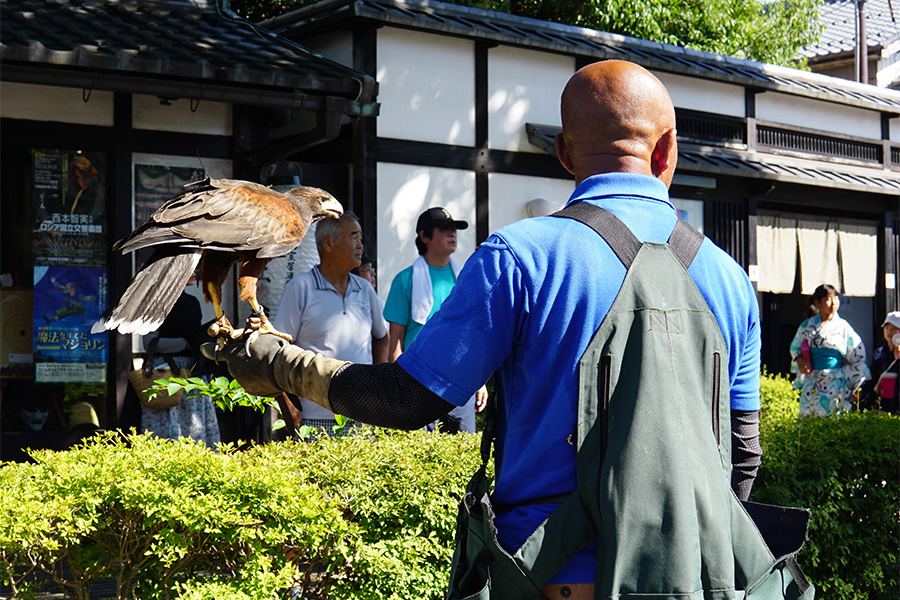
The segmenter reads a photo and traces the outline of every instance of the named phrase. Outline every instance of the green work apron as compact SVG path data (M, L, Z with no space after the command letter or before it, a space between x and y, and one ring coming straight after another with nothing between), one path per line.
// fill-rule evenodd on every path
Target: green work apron
M604 209L581 202L555 214L581 221L600 233L628 269L619 294L580 360L577 430L573 440L577 451L577 487L513 555L498 543L485 468L493 439L493 426L485 430L482 446L483 464L471 481L460 505L455 552L447 599L539 600L539 590L591 539L597 538L595 599L646 600L813 599L814 591L795 560L806 536L810 511L740 502L731 489L731 446L728 353L719 326L687 271L704 236L680 220L667 243L640 243L620 220Z

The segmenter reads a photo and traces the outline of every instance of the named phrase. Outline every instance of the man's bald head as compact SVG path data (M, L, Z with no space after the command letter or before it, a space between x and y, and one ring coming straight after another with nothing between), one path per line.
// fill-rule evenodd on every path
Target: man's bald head
M564 89L561 100L561 112L563 131L557 139L557 152L563 165L574 174L579 182L593 174L620 171L650 174L670 184L677 157L675 138L675 114L673 104L663 84L646 69L630 62L610 60L591 64L581 69L572 76Z

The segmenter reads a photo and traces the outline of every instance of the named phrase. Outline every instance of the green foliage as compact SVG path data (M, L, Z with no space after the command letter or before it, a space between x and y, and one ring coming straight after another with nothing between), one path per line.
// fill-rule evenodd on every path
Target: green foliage
M531 0L451 0L452 3L621 34L643 39L769 63L802 67L806 63L796 64L798 49L816 41L822 30L817 10L824 0L560 0L552 2ZM315 0L232 0L231 7L239 14L254 21L269 18L312 4Z
M794 389L791 380L783 375L778 374L770 375L764 371L761 376L761 408L760 412L761 430L764 435L768 427L795 420L799 417L799 390Z
M444 435L364 429L354 436L252 446L242 452L223 445L217 453L189 440L169 441L143 435L101 434L67 452L33 451L34 464L0 464L0 576L24 599L41 590L41 577L66 590L68 598L85 598L92 582L112 578L118 586L119 598L213 600L241 600L286 597L288 588L296 588L301 597L358 600L441 598L452 552L457 500L479 462L478 435ZM797 395L785 377L762 374L762 466L751 497L754 501L812 508L810 539L800 556L801 564L824 598L883 600L898 590L900 489L900 418L873 412L799 418Z
M145 435L101 434L66 452L33 451L34 463L0 465L0 576L21 599L40 591L42 578L65 590L68 599L86 598L92 582L111 578L117 583L117 598L161 599L166 598L237 600L285 597L287 588L297 587L302 597L359 599L392 598L441 598L452 544L456 502L478 461L477 436L370 431L344 438L325 438L315 443L287 442L254 447L240 452L224 446L217 453L189 440L169 441Z
M302 425L297 431L297 435L299 439L307 441L315 441L321 437L330 436L343 436L349 429L354 421L342 415L336 414L335 419L336 424L331 428L331 432L324 431L324 428L315 428L309 425Z
M198 377L192 377L187 379L176 377L155 380L151 386L146 390L151 401L164 392L171 396L183 389L186 397L209 396L215 405L224 411L232 411L236 407L241 406L263 411L270 405L278 409L277 403L270 398L261 397L247 393L236 380L221 376L208 381ZM285 426L284 420L278 419L271 429L277 430Z
M155 380L148 390L150 399L154 399L164 391L171 395L173 395L183 388L187 397L200 396L210 396L213 402L223 410L229 411L238 406L243 406L263 410L269 405L274 405L272 399L252 395L246 392L237 381L226 377L220 376L208 382L198 377L192 377L187 379L176 377Z
M423 432L390 432L366 428L362 434L340 438L323 438L312 444L272 444L272 451L290 455L298 471L304 473L329 501L340 507L344 518L360 528L344 570L329 574L330 597L359 600L398 598L441 598L445 587L453 545L457 504L467 481L478 465L477 435L436 435ZM325 587L308 580L304 585L305 594L322 592Z
M782 418L783 413L775 409L776 418L765 419L762 435L763 462L750 499L758 502L812 508L810 538L800 555L800 563L822 597L846 600L884 600L895 598L900 585L900 528L898 522L900 507L900 417L874 412L854 412L824 417Z

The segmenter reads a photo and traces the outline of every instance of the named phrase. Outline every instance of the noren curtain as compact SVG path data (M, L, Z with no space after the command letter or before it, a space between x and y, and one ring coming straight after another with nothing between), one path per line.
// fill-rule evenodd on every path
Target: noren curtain
M847 296L875 296L877 280L877 226L871 223L837 219L818 219L809 216L780 213L761 213L758 218L757 239L757 259L759 270L758 290L782 294L792 292L799 267L801 294L811 295L817 286L825 283L833 285Z

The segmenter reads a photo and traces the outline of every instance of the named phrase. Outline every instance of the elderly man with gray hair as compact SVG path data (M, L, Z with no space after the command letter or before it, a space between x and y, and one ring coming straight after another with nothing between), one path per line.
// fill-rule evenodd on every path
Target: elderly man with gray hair
M294 343L305 349L314 351L330 358L366 364L378 364L387 362L388 338L387 324L381 313L381 305L373 286L350 271L360 266L363 250L361 226L356 216L349 211L339 219L329 218L318 222L315 233L320 262L310 270L291 279L285 287L273 324L277 329L293 336ZM336 422L334 412L304 398L300 398L302 411L291 411L295 427L299 427L301 422L332 435Z

